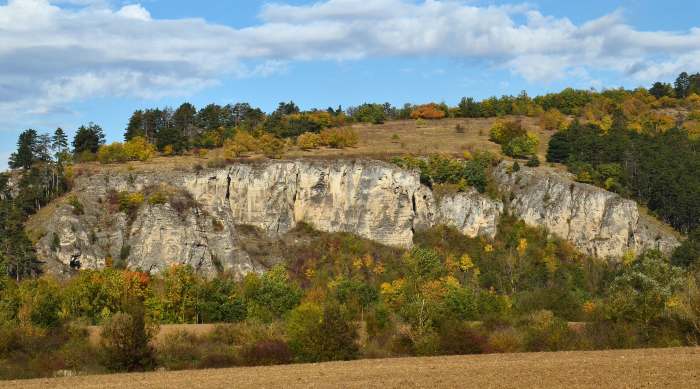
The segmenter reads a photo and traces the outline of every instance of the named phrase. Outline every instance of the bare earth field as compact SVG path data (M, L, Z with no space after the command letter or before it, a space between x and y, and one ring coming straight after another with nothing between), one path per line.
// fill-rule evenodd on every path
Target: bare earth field
M394 388L417 387L446 388L460 387L493 388L700 388L700 348L677 348L673 349L654 349L607 351L513 354L369 360L315 364L209 370L92 376L5 382L0 384L4 388L66 388L75 389L98 388L142 389L147 388L270 388L274 387L297 388L305 387L328 388Z

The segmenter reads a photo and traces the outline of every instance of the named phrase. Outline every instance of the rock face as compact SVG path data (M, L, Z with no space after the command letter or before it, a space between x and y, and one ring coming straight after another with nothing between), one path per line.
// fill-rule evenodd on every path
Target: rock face
M620 256L629 250L636 253L653 248L669 253L680 243L669 231L669 227L646 215L640 214L636 202L622 198L618 195L594 186L575 182L566 174L543 168L535 169L523 167L518 172L512 172L510 163L503 161L495 171L494 177L503 192L509 193L508 208L512 214L524 220L527 224L545 227L551 232L569 241L582 252L598 257Z
M71 204L61 203L43 228L45 233L37 246L50 271L63 272L72 264L83 269L103 267L107 259L125 261L128 266L156 272L174 263L190 264L205 275L224 270L242 275L252 271L261 271L280 258L253 258L242 247L242 241L250 238L244 233L252 227L270 239L277 239L303 222L323 232L350 232L386 245L409 248L415 230L439 224L454 226L468 236L494 236L503 205L474 191L435 198L427 187L421 185L418 174L379 161L308 161L298 160L235 164L227 168L197 172L181 172L126 174L100 174L77 178L73 194L83 206L84 214L76 215ZM107 204L115 192L146 193L145 201L131 217ZM192 205L184 209L173 204L148 201L148 193L162 185L193 199Z
M42 226L44 234L36 247L49 272L68 272L71 265L82 269L104 267L107 261L122 261L130 267L157 272L172 264L189 264L204 274L213 275L220 271L229 271L239 275L262 271L281 259L278 255L250 252L251 243L263 238L269 242L282 237L302 222L324 232L349 232L387 245L409 248L415 231L441 225L453 226L467 236L495 237L499 218L506 208L529 224L544 227L570 241L582 251L602 257L620 255L626 251L652 247L668 250L679 243L650 220L640 215L634 203L598 188L573 182L565 176L542 170L523 169L511 174L506 163L496 168L495 179L509 201L507 206L474 190L439 196L420 183L419 174L379 161L353 160L315 161L295 160L235 164L225 168L188 172L176 171L152 173L103 173L77 178L72 196L83 205L84 213L76 212L68 201L59 202L54 212ZM143 203L130 213L120 211L114 195L119 192L145 194ZM154 201L153 193L168 192L169 201Z

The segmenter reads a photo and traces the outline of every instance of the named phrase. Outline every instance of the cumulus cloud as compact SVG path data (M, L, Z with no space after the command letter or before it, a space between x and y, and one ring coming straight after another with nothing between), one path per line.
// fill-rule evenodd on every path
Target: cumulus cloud
M154 18L142 4L113 7L107 0L10 0L0 8L0 113L42 114L64 109L67 103L98 96L116 96L157 97L187 94L214 84L225 77L260 77L284 71L294 61L327 60L344 61L375 57L441 57L483 62L485 66L507 69L533 82L558 78L587 76L591 70L616 71L646 82L700 66L700 27L683 32L641 31L626 24L621 13L617 12L577 25L568 19L550 16L526 5L476 6L464 1L354 0L328 0L302 6L277 3L263 5L258 25L238 29L193 18L168 20ZM232 1L231 12L236 12Z

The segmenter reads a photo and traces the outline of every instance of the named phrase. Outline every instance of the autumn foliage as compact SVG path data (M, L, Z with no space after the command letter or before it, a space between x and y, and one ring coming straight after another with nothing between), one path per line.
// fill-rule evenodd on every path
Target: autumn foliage
M446 113L441 106L435 103L428 103L430 104L419 105L414 108L411 113L411 119L426 119L428 120L441 119L445 117Z

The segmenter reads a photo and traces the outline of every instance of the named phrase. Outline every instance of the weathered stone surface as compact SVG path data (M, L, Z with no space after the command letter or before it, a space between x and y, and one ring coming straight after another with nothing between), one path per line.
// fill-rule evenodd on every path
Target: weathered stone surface
M212 275L221 270L227 270L240 275L263 270L280 259L274 250L250 253L251 244L260 235L273 242L303 222L325 232L349 232L385 244L400 247L411 247L414 231L437 225L450 225L470 237L495 235L504 204L472 190L438 197L426 186L421 185L418 174L380 161L352 160L316 161L294 160L234 164L226 168L187 172L98 174L77 178L73 194L84 204L85 214L76 215L69 204L61 202L44 226L45 234L38 244L39 253L51 272L66 271L72 259L79 260L82 269L104 267L106 258L116 261L128 249L127 266L157 272L172 264L190 264L204 274ZM506 162L495 170L495 178L509 200L510 211L531 225L544 227L564 238L586 253L599 256L618 256L626 251L654 247L667 251L679 243L658 224L639 214L635 203L598 188L574 182L564 175L543 169L526 169L510 174ZM107 205L109 191L146 191L157 185L166 185L194 199L192 206L186 209L177 209L170 204L150 204L147 200L131 219ZM54 233L61 243L55 248ZM257 232L249 235L251 225Z
M496 170L494 176L502 191L510 194L508 207L512 214L522 219L530 225L545 227L551 232L571 242L581 251L598 257L618 257L630 250L637 253L650 248L657 248L668 253L679 244L678 240L659 222L645 215L640 215L637 205L634 201L624 199L618 195L594 186L573 181L569 174L557 172L548 168L531 168L523 167L517 172L511 171L509 162L502 162Z

